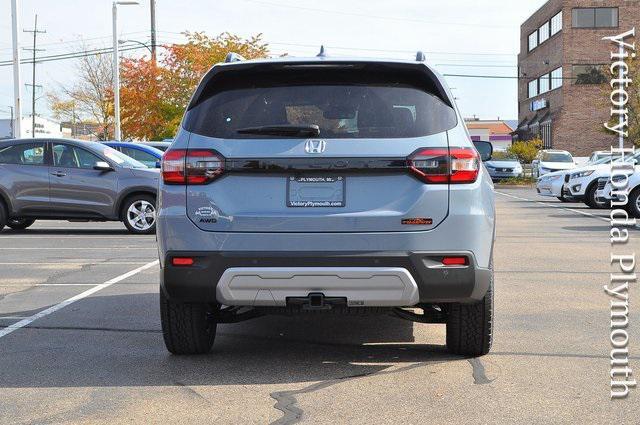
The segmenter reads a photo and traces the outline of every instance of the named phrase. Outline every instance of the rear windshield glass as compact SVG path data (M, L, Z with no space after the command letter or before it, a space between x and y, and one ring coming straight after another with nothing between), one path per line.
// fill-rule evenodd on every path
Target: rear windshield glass
M573 158L570 154L562 153L544 153L542 157L542 161L547 162L573 162Z
M421 88L399 82L385 84L378 82L374 84L332 81L326 82L306 82L298 80L290 85L280 83L272 86L246 87L246 83L215 91L189 110L185 122L186 129L205 136L229 139L283 137L251 134L239 134L238 129L271 126L291 125L298 126L318 125L321 138L404 138L425 136L446 131L454 127L457 122L455 111L437 96Z

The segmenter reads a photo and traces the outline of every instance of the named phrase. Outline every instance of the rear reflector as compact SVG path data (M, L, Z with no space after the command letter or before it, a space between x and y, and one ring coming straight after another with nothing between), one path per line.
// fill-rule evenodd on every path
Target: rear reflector
M471 183L475 182L479 174L480 162L479 156L476 150L472 148L426 148L418 150L408 157L407 161L411 172L426 183L435 184L456 184Z
M468 258L466 257L444 257L442 260L442 264L446 266L461 266L468 265Z
M172 258L172 265L175 266L190 266L194 264L194 259L190 257L176 257Z

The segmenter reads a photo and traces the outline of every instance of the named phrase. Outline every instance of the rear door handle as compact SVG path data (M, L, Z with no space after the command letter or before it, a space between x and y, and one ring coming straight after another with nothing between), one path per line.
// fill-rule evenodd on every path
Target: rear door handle
M57 171L52 173L51 174L58 177L62 177L66 176L66 173L60 172L61 171Z

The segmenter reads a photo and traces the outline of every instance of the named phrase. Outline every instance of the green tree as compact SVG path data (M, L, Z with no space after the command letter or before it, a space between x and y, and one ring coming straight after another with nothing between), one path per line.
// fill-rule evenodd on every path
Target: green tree
M539 138L535 138L530 140L524 141L517 141L512 144L507 150L507 152L517 157L520 162L527 164L531 163L534 160L543 144L542 140Z

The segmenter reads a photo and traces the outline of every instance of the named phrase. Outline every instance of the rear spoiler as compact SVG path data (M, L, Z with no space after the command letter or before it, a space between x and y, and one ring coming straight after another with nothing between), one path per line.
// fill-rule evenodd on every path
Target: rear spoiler
M226 76L249 79L251 74L259 75L265 73L284 72L296 69L304 70L319 69L327 70L346 69L361 69L363 76L375 71L396 73L412 79L422 80L423 84L431 86L433 91L444 103L453 108L453 103L438 74L423 62L425 55L418 51L415 62L371 61L327 58L323 57L316 59L259 60L251 61L244 61L241 56L233 53L228 54L225 63L213 66L202 79L193 95L187 108L187 112L209 97L216 80Z

